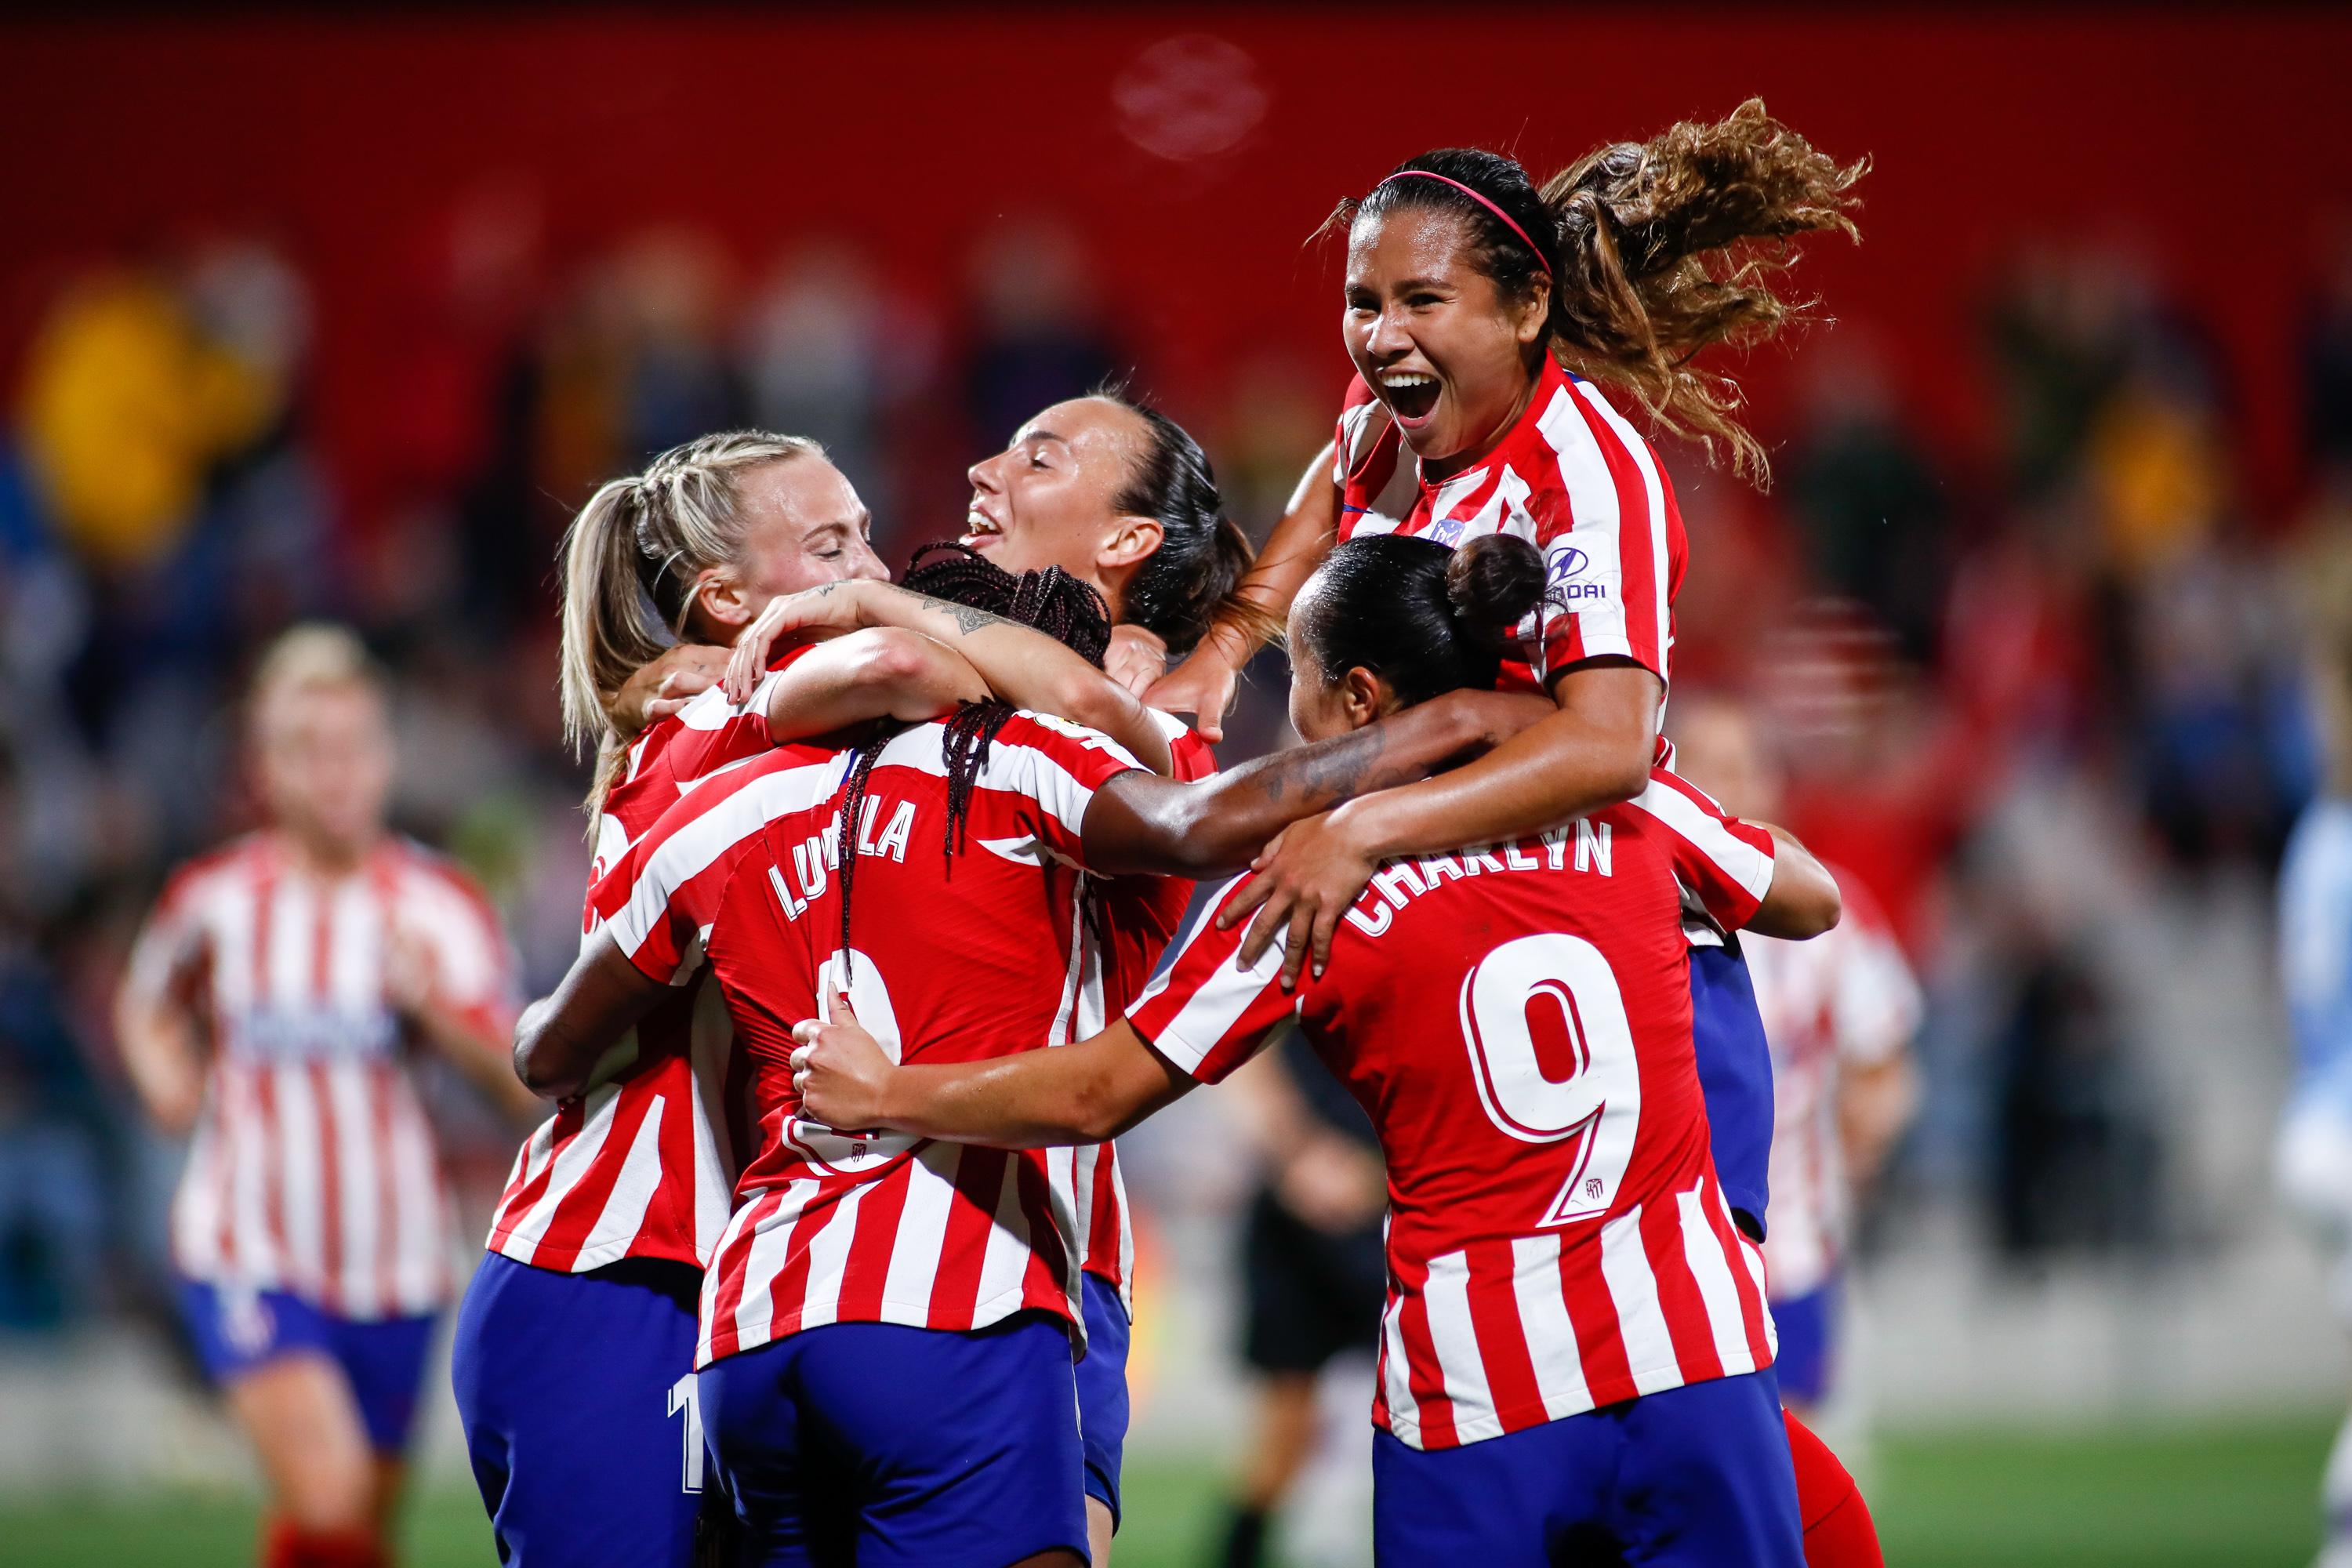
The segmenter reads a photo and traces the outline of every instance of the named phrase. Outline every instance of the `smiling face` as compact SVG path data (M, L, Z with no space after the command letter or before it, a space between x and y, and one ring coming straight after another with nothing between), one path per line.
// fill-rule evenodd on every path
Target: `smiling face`
M870 545L871 517L851 483L833 464L816 456L800 456L762 464L741 479L737 500L743 521L741 550L734 562L705 569L697 582L692 619L699 641L726 643L774 597L842 580L887 580L889 573Z
M961 542L1013 574L1057 566L1103 591L1116 620L1122 613L1124 586L1135 569L1159 547L1163 531L1156 520L1118 511L1118 501L1142 458L1150 432L1140 415L1108 398L1086 397L1053 405L1024 425L1005 450L971 468L968 477L974 487Z
M1455 215L1438 209L1405 207L1360 220L1350 228L1342 333L1357 370L1393 416L1406 442L1433 478L1469 465L1487 449L1524 408L1535 387L1549 294L1541 287L1526 301L1507 300L1476 265L1466 223Z

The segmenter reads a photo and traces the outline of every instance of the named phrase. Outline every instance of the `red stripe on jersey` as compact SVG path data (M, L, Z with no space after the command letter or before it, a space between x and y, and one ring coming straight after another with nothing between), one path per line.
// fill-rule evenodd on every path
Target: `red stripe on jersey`
M733 1354L739 1344L737 1325L746 1287L748 1257L761 1232L761 1224L782 1205L782 1194L781 1189L752 1194L713 1257L702 1312L706 1359Z
M950 1210L942 1255L932 1289L929 1327L963 1331L972 1327L990 1232L1004 1189L1008 1151L969 1146L963 1150L953 1184L961 1201Z
M558 1202L553 1220L548 1228L548 1237L584 1237L598 1222L625 1170L627 1154L639 1135L646 1117L652 1114L660 1102L649 1097L634 1097L625 1101L616 1099L599 1155ZM664 1121L681 1121L685 1118L666 1116Z
M1759 1368L1770 1364L1773 1359L1768 1307L1748 1265L1755 1250L1732 1220L1718 1183L1711 1182L1705 1195L1705 1214L1718 1244L1735 1262L1730 1271L1751 1356Z
M377 1255L373 1274L372 1300L382 1306L394 1300L397 1273L399 1207L396 1173L393 1171L395 1131L394 1124L393 1101L396 1083L392 1068L381 1063L371 1063L366 1070L370 1083L375 1160L380 1177L375 1184Z
M1059 1151L1043 1156L1019 1159L1014 1164L1014 1195L1031 1240L1024 1293L1028 1297L1070 1293L1079 1286L1070 1268L1070 1256L1058 1227L1050 1223L1055 1208L1047 1162L1066 1156Z
M1598 1269L1588 1265L1581 1268L1576 1252L1562 1250L1559 1287L1579 1349L1590 1400L1597 1407L1636 1396L1637 1392L1622 1334L1617 1307L1608 1283Z
M1686 1381L1712 1380L1727 1373L1714 1340L1712 1322L1687 1260L1683 1237L1683 1219L1676 1204L1663 1202L1646 1205L1642 1217L1643 1244L1653 1270L1660 1305L1677 1362Z
M1447 1393L1441 1372L1425 1296L1417 1291L1405 1297L1400 1307L1399 1325L1407 1352L1408 1384L1415 1404L1417 1423L1423 1447L1432 1448L1459 1447L1453 1402Z
M819 1198L804 1205L789 1228L784 1264L768 1287L773 1333L779 1337L800 1330L809 1310L809 1289L814 1263L814 1243L840 1219L847 1198L858 1190L856 1182L828 1183ZM854 1233L850 1249L856 1249Z
M1528 1342L1527 1330L1520 1320L1515 1288L1517 1266L1513 1246L1508 1239L1475 1241L1466 1250L1469 1277L1467 1301L1479 1359L1490 1394L1490 1407L1506 1412L1541 1407L1543 1400Z
M289 1176L276 1092L277 1068L265 1063L254 1074L254 1125L263 1157L264 1213L270 1249L280 1268L287 1255L284 1192Z
M1671 594L1666 566L1656 559L1648 489L1634 458L1619 433L1585 395L1585 385L1575 385L1570 400L1606 466L1617 496L1617 547L1624 588L1621 604L1626 620L1625 636L1633 649L1633 657L1655 671L1663 671L1666 649L1660 646L1654 626L1657 595ZM1576 654L1585 651L1571 640Z
M320 1191L323 1300L330 1311L339 1310L343 1294L343 1252L341 1230L340 1163L342 1152L338 1137L328 1068L322 1063L313 1062L307 1065L319 1121L321 1163Z
M874 1184L858 1207L856 1239L845 1261L836 1310L841 1321L869 1321L881 1320L884 1292L899 1224L910 1190L910 1171L903 1169L892 1177Z
M216 1255L231 1271L242 1267L235 1214L244 1130L251 1125L244 1083L249 1070L241 1059L224 1059L215 1068L211 1093L219 1113L214 1123L218 1134L210 1142L217 1153L217 1195L218 1206Z

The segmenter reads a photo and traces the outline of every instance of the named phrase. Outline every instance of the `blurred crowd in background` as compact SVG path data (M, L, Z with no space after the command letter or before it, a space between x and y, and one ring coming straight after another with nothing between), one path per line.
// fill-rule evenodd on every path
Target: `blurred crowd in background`
M558 975L578 941L584 773L558 740L551 563L570 510L601 481L695 434L746 424L818 437L867 499L886 561L961 527L964 469L1042 405L1120 376L1149 396L1155 380L1076 232L1044 222L999 231L971 257L954 309L894 299L852 242L814 233L776 257L744 257L692 230L649 230L567 266L544 256L525 209L488 201L458 215L404 332L404 373L382 388L380 444L401 467L356 496L317 443L307 388L318 313L300 260L264 235L215 234L123 255L58 283L8 379L0 454L0 1331L32 1335L161 1300L163 1210L177 1157L142 1130L109 1037L106 1006L127 941L169 865L245 825L235 698L253 653L295 616L331 616L357 626L392 674L401 744L398 822L471 866L500 902L534 994ZM1993 459L1956 471L1866 330L1819 328L1798 342L1803 395L1757 417L1774 442L1775 488L1760 496L1669 442L1695 563L1678 607L1677 683L1752 703L1790 765L1789 826L1878 897L1929 989L1925 1110L1873 1212L1939 1205L2014 1267L2086 1247L2166 1256L2199 1245L2198 1199L2168 1173L2191 1109L2162 1092L2101 945L2117 900L2267 885L2287 826L2317 782L2293 587L2315 552L2352 529L2352 247L2315 274L2302 338L2303 473L2292 502L2258 508L2243 479L2239 401L2193 300L2168 297L2129 250L2087 241L2022 247L1983 279L1973 325L2000 440ZM1260 539L1328 429L1346 377L1336 342L1322 361L1256 366L1169 410L1208 446L1236 517ZM447 1144L478 1194L503 1175L512 1136L451 1093ZM1279 670L1261 669L1223 749L1227 763L1284 742ZM2226 1048L2283 1076L2284 1039L2261 1017Z

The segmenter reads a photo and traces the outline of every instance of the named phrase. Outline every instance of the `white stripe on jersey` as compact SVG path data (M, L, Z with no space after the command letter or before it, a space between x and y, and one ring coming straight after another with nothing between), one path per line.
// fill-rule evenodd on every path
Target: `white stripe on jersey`
M1542 1236L1513 1238L1513 1293L1536 1382L1549 1418L1557 1419L1593 1407L1583 1369L1581 1352L1562 1290L1561 1240L1556 1232Z
M913 1155L935 1179L909 1181L887 1267L883 1293L886 1313L890 1302L927 1302L945 1246L947 1228L963 1153L962 1144L934 1142L924 1145Z
M1630 1368L1637 1391L1645 1394L1679 1385L1683 1380L1641 1229L1642 1207L1637 1205L1614 1219L1605 1222L1601 1230L1601 1270L1614 1305Z
M1728 831L1720 818L1710 816L1686 795L1653 778L1644 790L1627 804L1659 820L1665 827L1688 842L1759 901L1769 893L1774 872L1774 857Z
M1657 645L1663 661L1671 647L1669 584L1669 552L1664 487L1649 446L1591 382L1579 380L1572 383L1580 395L1598 411L1628 451L1643 476L1647 507L1653 573L1656 580Z
M650 1103L627 1152L619 1174L589 1234L587 1247L593 1249L626 1243L642 1227L646 1212L658 1188L662 1173L659 1138L666 1103L657 1098Z
M1685 1190L1676 1194L1685 1259L1693 1275L1705 1305L1710 1335L1727 1376L1757 1371L1748 1342L1738 1289L1698 1191Z
M1468 1300L1469 1273L1466 1253L1456 1251L1431 1258L1422 1295L1444 1394L1454 1404L1457 1426L1474 1412L1491 1411L1494 1403L1478 1345Z
M511 1227L501 1253L528 1265L551 1226L563 1201L594 1163L614 1125L618 1087L607 1084L589 1092L583 1100L582 1130L552 1155L552 1168L542 1195L524 1219Z
M1579 626L1586 654L1633 656L1626 629L1621 512L1616 480L1588 425L1564 389L1557 393L1538 420L1538 429L1554 452L1561 482L1569 495L1573 528L1567 540L1590 557L1591 579L1612 588L1606 612L1589 606L1579 609ZM1662 566L1665 557L1662 542L1656 560ZM1663 574L1657 597L1664 601Z
M824 1224L807 1245L808 1271L802 1300L801 1328L807 1329L839 1321L840 1294L856 1235L859 1208L873 1188L871 1184L857 1184L840 1195L830 1208Z

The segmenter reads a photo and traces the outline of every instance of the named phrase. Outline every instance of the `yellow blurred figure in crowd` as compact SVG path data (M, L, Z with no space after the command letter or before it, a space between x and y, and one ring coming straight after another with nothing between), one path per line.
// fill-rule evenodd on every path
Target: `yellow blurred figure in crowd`
M258 437L282 399L271 378L204 336L169 285L151 274L125 268L87 279L56 303L28 352L22 425L26 447L64 541L80 556L102 567L133 566L155 560L182 539L214 461Z

